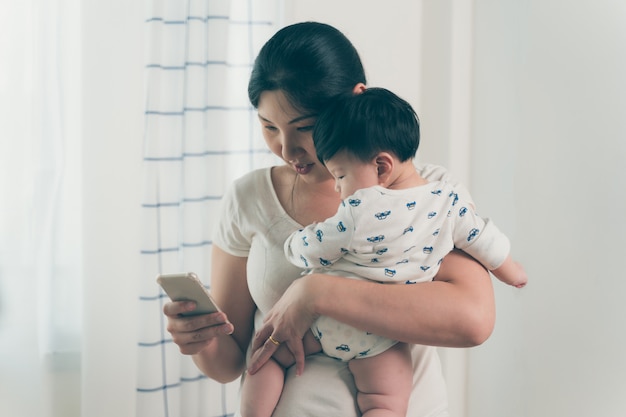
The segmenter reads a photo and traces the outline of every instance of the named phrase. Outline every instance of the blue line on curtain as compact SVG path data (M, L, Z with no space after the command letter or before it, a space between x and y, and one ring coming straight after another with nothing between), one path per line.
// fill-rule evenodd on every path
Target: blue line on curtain
M249 107L242 107L234 106L230 107L224 106L206 106L199 108L190 108L186 107L181 111L174 111L168 112L166 111L148 110L145 111L145 115L173 116L184 116L188 112L205 112L213 110L234 111L249 111L253 108Z
M229 20L229 17L227 16L210 15L205 17L199 16L188 16L186 20L166 20L160 17L153 17L146 19L146 23L156 22L160 22L164 24L186 24L187 21L194 20L200 21L206 23L210 20Z
M199 16L187 16L187 20L166 20L161 17L151 17L145 20L146 23L161 23L169 25L183 25L187 24L190 20L200 21L204 23L208 22L210 20L227 20L230 24L245 25L263 25L272 26L273 22L265 20L233 20L226 16L218 16L210 15L205 17Z
M165 340L160 340L156 342L148 343L150 342L138 342L138 346L143 347L153 347L158 346L162 344L168 344L173 343L173 340L171 339L163 339Z
M178 387L185 383L190 382L195 382L201 380L207 379L209 378L203 375L199 375L192 378L187 378L181 377L179 382L165 385L153 388L137 388L137 391L142 392L154 392Z
M246 150L239 150L217 151L206 151L198 153L184 153L180 156L162 157L144 157L142 161L147 162L178 162L182 161L186 158L199 157L213 156L234 155L240 154L241 155L250 154L248 155L259 154L268 154L271 152L266 149L248 149Z
M204 242L192 243L181 243L180 246L167 248L159 248L151 250L141 250L140 253L142 255L155 255L167 252L177 252L184 248L203 247L212 245L212 241L202 241Z
M140 253L142 255L151 255L160 254L166 252L176 252L180 250L179 246L174 248L159 248L155 250L141 250Z
M171 202L161 202L150 204L152 203L146 203L142 204L142 208L147 208L170 207L177 207L184 203L192 203L210 201L217 201L221 200L221 196L204 196L206 197L192 198L185 198L181 201Z
M163 65L156 63L147 64L146 67L148 69L160 69L169 71L172 70L184 70L188 67L192 66L207 67L210 65L218 65L225 66L231 68L252 68L252 64L233 64L226 61L207 61L205 62L186 62L182 65L174 66L169 66Z

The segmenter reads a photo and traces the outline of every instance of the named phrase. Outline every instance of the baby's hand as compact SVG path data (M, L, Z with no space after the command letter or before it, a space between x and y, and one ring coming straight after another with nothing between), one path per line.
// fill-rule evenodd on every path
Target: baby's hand
M525 287L528 281L528 278L526 273L523 267L520 263L516 262L514 263L518 270L517 273L517 279L512 282L511 285L517 288L521 288Z
M509 256L501 266L491 271L498 279L507 284L513 286L517 288L521 288L525 287L528 281L527 275L522 265L518 262L512 260Z

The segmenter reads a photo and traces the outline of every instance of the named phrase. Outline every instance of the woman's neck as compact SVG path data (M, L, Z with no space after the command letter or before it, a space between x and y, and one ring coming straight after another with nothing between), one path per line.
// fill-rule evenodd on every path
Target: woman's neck
M273 183L278 197L281 204L289 216L302 225L306 225L315 222L320 222L335 214L340 203L340 195L335 191L334 180L330 176L326 179L319 178L317 181L310 177L305 178L295 173L287 167L275 167L272 172Z

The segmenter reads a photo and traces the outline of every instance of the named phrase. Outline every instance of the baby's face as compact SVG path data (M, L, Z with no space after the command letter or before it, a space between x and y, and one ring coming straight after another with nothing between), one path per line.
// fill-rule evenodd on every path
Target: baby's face
M359 189L366 188L379 184L377 167L374 161L367 163L358 159L344 150L338 152L330 159L325 162L327 168L335 179L336 184L335 188L340 194L342 199L349 197Z

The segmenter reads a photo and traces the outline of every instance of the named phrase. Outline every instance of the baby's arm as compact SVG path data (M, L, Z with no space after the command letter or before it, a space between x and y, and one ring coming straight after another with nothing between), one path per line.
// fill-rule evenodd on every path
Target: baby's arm
M523 267L520 263L513 260L509 254L502 265L496 268L491 271L498 279L517 288L523 288L527 284L528 278L526 273Z
M466 206L460 201L458 212L452 214L458 216L454 237L455 246L465 251L479 261L499 279L506 284L521 288L527 284L527 276L521 264L513 260L510 254L510 242L507 236L496 227L491 220L479 217L472 208Z
M354 229L352 219L348 209L343 204L336 215L320 223L315 223L291 234L285 242L284 248L287 259L296 266L309 269L322 267L331 265L343 256L351 241Z

